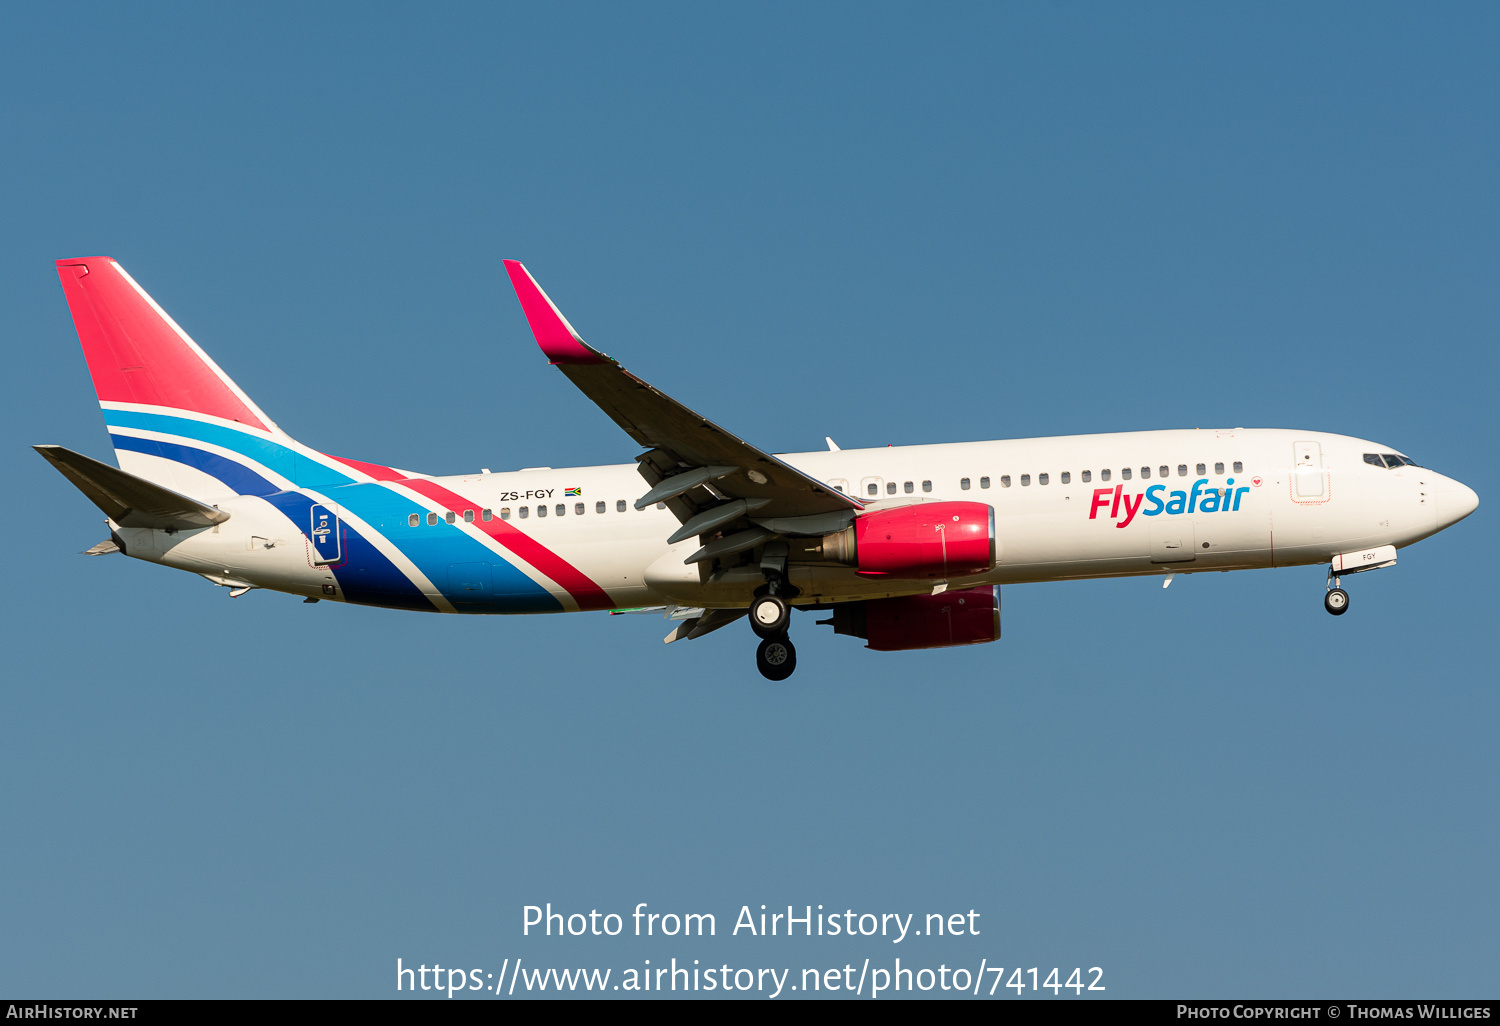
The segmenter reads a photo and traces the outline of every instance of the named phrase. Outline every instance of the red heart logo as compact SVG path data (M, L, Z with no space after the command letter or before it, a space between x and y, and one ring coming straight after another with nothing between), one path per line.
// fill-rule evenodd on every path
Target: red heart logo
M1256 487L1260 487L1262 483L1262 478L1258 476L1252 477L1252 485Z

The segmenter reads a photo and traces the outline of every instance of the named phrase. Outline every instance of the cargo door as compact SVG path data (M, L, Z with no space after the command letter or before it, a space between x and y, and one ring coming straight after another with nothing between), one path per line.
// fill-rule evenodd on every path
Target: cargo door
M450 599L456 604L488 601L493 594L492 573L491 563L486 562L451 563L448 569Z
M1176 515L1152 518L1150 530L1151 534L1151 563L1175 563L1195 560L1195 531L1192 519L1186 516Z

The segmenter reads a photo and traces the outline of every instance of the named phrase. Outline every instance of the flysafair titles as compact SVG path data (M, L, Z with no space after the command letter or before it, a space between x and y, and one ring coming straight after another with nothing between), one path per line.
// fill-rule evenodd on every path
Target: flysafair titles
M1208 488L1209 478L1195 479L1189 491L1177 490L1167 491L1168 485L1157 484L1133 495L1123 494L1123 483L1094 490L1088 519L1098 519L1101 510L1109 508L1109 518L1117 521L1114 526L1120 529L1128 526L1137 515L1148 516L1239 511L1243 495L1250 490L1249 486L1235 487L1235 478L1228 478L1222 488ZM1252 481L1259 484L1258 477Z

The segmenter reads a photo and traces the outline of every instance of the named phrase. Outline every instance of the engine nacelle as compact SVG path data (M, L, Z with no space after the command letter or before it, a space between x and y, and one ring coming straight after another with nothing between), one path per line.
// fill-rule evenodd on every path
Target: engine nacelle
M996 557L994 510L987 504L964 501L921 503L859 515L847 530L823 538L823 557L855 565L861 576L913 579L960 577L986 573L994 568Z
M834 608L830 622L837 633L866 639L868 648L878 651L894 651L948 647L997 641L1001 635L999 586L984 586L975 588L948 591L935 595L920 595L843 604Z

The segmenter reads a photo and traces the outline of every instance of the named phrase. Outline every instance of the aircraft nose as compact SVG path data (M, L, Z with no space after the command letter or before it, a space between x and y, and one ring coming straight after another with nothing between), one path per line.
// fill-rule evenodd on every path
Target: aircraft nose
M1475 511L1478 505L1477 493L1472 489L1452 479L1445 479L1438 485L1436 497L1437 519L1441 529L1460 521Z

